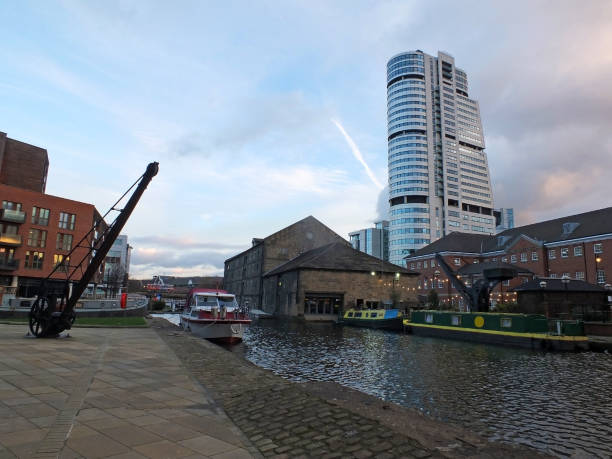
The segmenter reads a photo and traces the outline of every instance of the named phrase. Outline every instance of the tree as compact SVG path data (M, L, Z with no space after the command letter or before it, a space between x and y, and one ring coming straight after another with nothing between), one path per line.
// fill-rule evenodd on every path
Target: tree
M429 307L433 309L438 309L439 305L439 298L438 294L436 290L433 289L428 292L427 300L429 304Z
M107 297L110 292L110 297L115 297L125 282L126 275L125 271L122 266L118 264L114 264L110 269L108 273L106 284L107 284Z

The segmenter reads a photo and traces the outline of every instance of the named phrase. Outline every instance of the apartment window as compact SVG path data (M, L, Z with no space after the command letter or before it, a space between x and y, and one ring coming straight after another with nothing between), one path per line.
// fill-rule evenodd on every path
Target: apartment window
M479 260L478 259L474 259L473 262L473 264L478 264L479 262Z
M497 262L497 258L495 257L493 258L492 259L493 262Z
M10 210L21 211L22 207L22 205L23 204L10 201L7 201L3 200L2 203L2 208L6 210Z
M68 271L70 259L70 257L62 254L54 254L54 267L56 267L61 264L63 263L63 264L59 270L62 271Z
M536 251L532 252L531 257L532 261L538 261L538 252L534 252Z
M523 253L521 253L520 257L520 261L523 262L527 262L528 260L527 253L525 252Z
M555 259L556 257L556 253L554 249L550 249L548 252L549 259Z
M567 278L571 278L570 273L568 272L564 272L562 275L562 279L563 277Z
M511 255L511 259L510 257L511 263L516 263L517 261L517 256L515 255Z
M444 287L444 282L442 281L438 281L438 287L439 289L443 289Z
M550 279L551 278L555 279L559 276L555 273L551 273L550 275Z
M436 260L432 260L431 259L430 264L432 268L436 266L435 261Z
M606 280L605 271L603 270L597 270L597 283L602 285L605 284Z
M46 246L47 230L31 229L30 228L28 236L27 245L33 247L39 247L43 248Z
M510 280L504 280L503 283L504 286L509 286L510 284Z
M428 268L428 262L426 259L423 263L423 267L426 268Z
M44 252L32 251L26 251L25 258L25 267L33 269L43 269Z
M603 243L597 243L593 245L594 251L594 253L599 254L603 253L602 244Z
M575 273L575 279L580 280L584 280L584 272L580 271Z
M565 248L565 247L560 249L560 253L562 258L568 258L569 256L569 248Z
M421 262L417 262L417 269L421 268Z
M454 258L453 263L454 261L454 265L459 266L460 266L461 263L460 258Z
M583 247L581 246L576 246L573 248L574 256L582 256L583 254Z
M413 263L410 264L410 269L415 269L415 264Z
M35 206L32 208L31 223L42 226L47 226L49 220L50 210L48 209L36 207Z
M56 244L56 249L61 250L70 251L72 248L73 235L69 234L57 233Z
M508 259L507 257L502 257L501 260L503 263L507 263Z
M75 220L76 216L73 214L66 213L64 212L60 212L59 217L59 228L63 229L74 230Z

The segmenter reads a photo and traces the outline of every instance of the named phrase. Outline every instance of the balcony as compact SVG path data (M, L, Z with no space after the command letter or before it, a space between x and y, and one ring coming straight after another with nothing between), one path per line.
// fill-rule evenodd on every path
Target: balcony
M13 258L8 258L0 257L0 271L12 271L18 269L19 264L19 260L11 259Z
M25 212L21 211L4 209L0 209L0 220L7 222L16 223L24 223L26 216Z
M0 245L11 246L20 246L22 243L22 238L20 234L16 234L0 233Z

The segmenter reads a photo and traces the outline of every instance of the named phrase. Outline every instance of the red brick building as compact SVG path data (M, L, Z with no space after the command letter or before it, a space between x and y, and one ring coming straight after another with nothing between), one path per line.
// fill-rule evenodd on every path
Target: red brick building
M49 163L47 152L45 149L12 139L8 138L6 133L0 132L0 183L43 193L45 192L47 175Z
M525 274L499 285L493 294L493 299L514 300L515 294L509 290L534 277L547 278L560 278L565 277L603 286L611 282L609 278L612 268L612 207L510 229L496 235L482 235L459 233L452 233L419 250L412 255L405 258L407 267L420 272L417 289L426 292L434 286L441 298L446 302L458 300L458 294L434 259L436 253L440 254L451 268L458 271L466 265L485 262L499 262L511 264L523 269Z
M89 250L98 234L104 230L106 225L93 205L73 200L45 194L48 163L46 150L7 138L5 133L0 133L0 296L2 306L10 306L10 300L19 297L32 297L36 295L41 279L47 277L56 266L67 258L69 252L74 248L97 222L99 226L98 231L88 237L64 264L76 265L85 257L89 257ZM67 275L65 270L60 270L53 274L50 287L62 287ZM80 270L72 279L80 279Z

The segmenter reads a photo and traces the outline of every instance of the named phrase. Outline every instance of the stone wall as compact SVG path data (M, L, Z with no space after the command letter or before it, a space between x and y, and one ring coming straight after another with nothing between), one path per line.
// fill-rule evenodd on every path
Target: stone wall
M372 276L370 272L347 271L336 271L303 269L275 276L271 276L264 279L263 310L282 316L304 316L304 300L307 294L318 293L338 294L343 296L343 309L357 306L357 300L381 302L392 302L395 291L397 303L408 304L417 302L415 290L417 281L415 276L401 276L398 281L393 274L385 274Z

